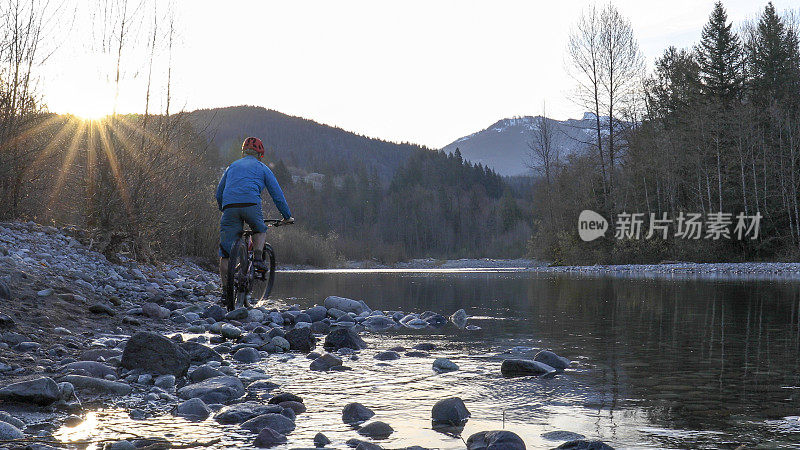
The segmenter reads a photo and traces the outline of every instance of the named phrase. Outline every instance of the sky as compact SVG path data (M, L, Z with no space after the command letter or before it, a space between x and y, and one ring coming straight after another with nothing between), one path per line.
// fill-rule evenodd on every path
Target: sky
M506 117L540 114L544 104L550 118L582 117L582 108L572 100L575 83L568 75L566 49L570 29L590 1L565 0L553 1L470 0L343 1L128 0L129 31L122 52L120 92L117 102L118 112L142 112L144 108L152 24L159 18L151 85L150 111L164 111L167 67L172 66L171 111L250 104L304 117L361 134L399 142L413 142L437 149ZM114 109L116 49L102 51L103 21L95 1L68 0L48 19L57 24L42 51L49 58L39 66L38 87L50 111L88 116L106 115ZM681 0L663 1L619 0L613 2L630 20L648 66L670 45L689 47L696 43L713 6L713 0ZM767 2L747 0L728 0L723 2L734 24L757 17ZM174 13L175 35L170 65L166 38L169 10ZM773 0L777 10L800 10L800 0Z

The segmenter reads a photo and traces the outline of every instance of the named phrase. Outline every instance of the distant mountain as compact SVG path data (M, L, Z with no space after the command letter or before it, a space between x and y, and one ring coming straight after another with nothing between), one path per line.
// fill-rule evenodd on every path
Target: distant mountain
M451 154L458 147L464 159L490 167L501 175L510 176L530 174L530 170L526 164L530 162L528 142L534 140L534 133L538 128L542 120L548 121L554 131L554 145L558 147L562 157L583 151L595 132L595 114L585 113L582 119L569 119L562 121L536 116L528 116L503 119L483 130L458 139L441 149Z
M418 145L390 142L363 136L334 127L260 107L248 106L231 107L197 110L186 114L191 124L215 145L224 159L237 152L246 136L256 136L262 139L266 148L271 150L288 165L300 168L307 172L317 172L329 175L345 175L361 168L376 174L384 181L388 181L394 173L414 152L427 149Z

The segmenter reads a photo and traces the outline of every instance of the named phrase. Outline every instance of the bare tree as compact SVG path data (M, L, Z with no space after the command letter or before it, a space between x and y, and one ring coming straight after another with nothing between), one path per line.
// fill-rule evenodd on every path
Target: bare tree
M541 115L538 118L538 123L532 134L532 138L527 144L529 148L529 156L528 167L544 176L548 214L550 221L550 225L554 223L552 199L552 191L553 187L552 182L554 168L560 163L560 150L559 146L555 144L555 131L550 120L546 115L546 108L543 103Z

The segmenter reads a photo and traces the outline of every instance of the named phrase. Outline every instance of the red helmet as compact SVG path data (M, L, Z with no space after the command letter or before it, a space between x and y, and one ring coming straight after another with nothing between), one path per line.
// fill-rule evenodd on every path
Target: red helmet
M264 147L262 142L259 138L253 137L249 137L244 140L242 147L242 151L249 149L255 150L259 155L259 157L263 157L265 152Z

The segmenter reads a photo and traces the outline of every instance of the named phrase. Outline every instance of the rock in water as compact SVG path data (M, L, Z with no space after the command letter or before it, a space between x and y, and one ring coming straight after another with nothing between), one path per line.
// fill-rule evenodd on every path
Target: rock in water
M295 425L293 421L281 414L267 413L248 420L241 425L241 428L248 430L255 433L259 433L263 428L270 428L282 434L288 434L295 430Z
M450 317L450 321L454 324L459 328L465 328L467 321L468 317L464 309L460 309L454 313Z
M229 376L222 376L207 379L201 382L184 386L178 390L178 396L183 399L200 398L207 404L218 403L226 403L244 396L245 390L243 384L237 377Z
M358 428L358 433L364 436L376 439L384 439L389 437L394 431L392 427L388 424L384 422L378 421L367 424L359 429Z
M180 377L186 374L190 364L190 355L173 341L159 334L148 332L138 332L129 339L125 347L122 357L122 366L128 370L139 369L148 372L162 374L170 374Z
M189 341L178 344L180 347L189 354L192 363L197 364L203 364L209 361L215 361L222 362L222 357L219 353L204 345L196 342Z
M614 448L608 445L601 441L597 440L575 440L566 442L557 447L557 449L578 450L614 450Z
M384 316L371 316L364 320L362 324L366 329L372 332L376 332L385 331L394 327L397 326L396 322L392 319L388 317Z
M21 430L14 426L8 423L4 422L0 422L0 440L7 440L22 439L25 437Z
M355 403L350 403L345 406L342 413L342 421L347 424L356 424L365 422L375 415L373 411L360 403L354 402Z
M371 312L370 308L362 301L358 301L342 297L334 296L329 296L324 300L324 305L328 310L333 309L337 309L346 312L352 312L356 314L360 314L366 311Z
M344 348L349 348L355 350L366 348L366 343L360 338L356 332L349 328L339 328L330 332L326 337L324 344L324 348L329 351L335 351Z
M542 350L535 355L534 360L545 364L557 370L558 371L562 371L568 367L571 362L569 359L560 356L551 351L546 350Z
M321 448L331 443L331 442L323 433L319 432L314 436L313 442L316 448Z
M272 429L272 428L267 427L260 430L254 442L254 447L263 448L268 448L283 444L287 442L286 436Z
M48 405L60 399L60 392L57 384L50 378L45 377L32 380L19 382L11 384L0 389L0 400L13 402L26 403L30 403L42 406Z
M247 363L253 363L261 360L261 355L257 349L250 347L245 347L240 349L233 355L233 359L240 362Z
M511 378L511 377L528 376L549 376L555 374L556 370L550 366L540 362L536 361L520 359L505 359L501 366L501 372L503 376Z
M269 413L281 414L283 408L277 405L264 405L253 402L244 402L225 407L214 416L214 420L221 424L236 424L241 423L258 416Z
M304 353L310 353L316 346L316 339L313 335L311 328L295 328L285 333L284 338L290 344L290 350L297 351Z
M432 421L434 425L457 426L461 426L468 420L471 415L461 398L455 397L439 400L432 408Z
M285 402L291 401L301 403L303 403L303 399L295 394L289 393L281 393L274 396L270 399L268 403L278 405Z
M487 450L492 449L515 450L526 450L526 447L523 440L513 432L501 430L495 431L484 431L476 433L470 436L466 442L468 450Z
M316 371L327 371L334 367L341 366L343 363L341 359L330 353L326 353L321 356L313 361L310 365L310 369Z
M384 361L395 360L400 358L400 356L397 352L391 351L386 351L378 353L377 353L373 358L380 361Z
M459 370L459 366L454 363L446 358L436 358L433 363L433 369L440 373L446 372L455 371Z
M211 411L203 401L199 398L194 398L181 403L177 408L177 415L195 421L203 421L210 415Z
M541 435L544 439L558 441L568 441L584 439L585 436L577 433L566 431L554 431L550 432L546 432Z

